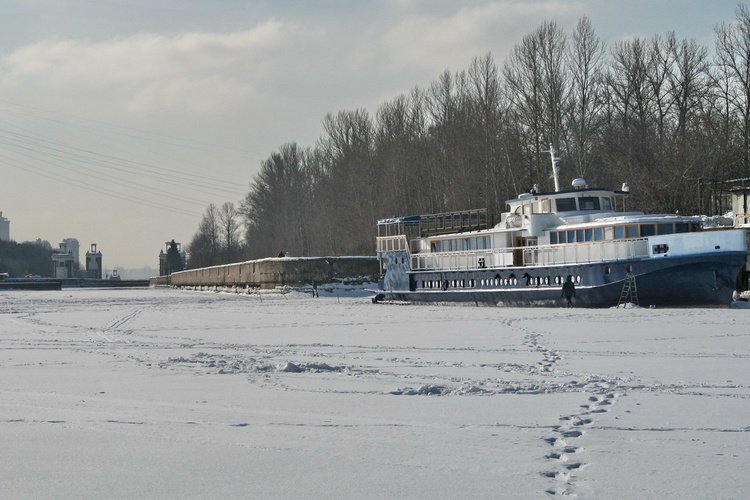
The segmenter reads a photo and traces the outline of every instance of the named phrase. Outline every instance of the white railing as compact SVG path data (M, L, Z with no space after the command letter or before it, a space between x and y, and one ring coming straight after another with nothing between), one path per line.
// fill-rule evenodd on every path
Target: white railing
M468 252L418 253L411 255L411 270L447 269L452 270L521 266L580 264L648 257L649 253L648 239L643 238L581 244L538 246ZM521 263L513 259L516 251L522 259Z
M513 254L511 250L507 250L501 251L454 252L438 253L416 254L411 254L411 269L415 270L434 269L458 270L465 269L473 269L487 267L509 267L513 265Z
M408 242L405 235L396 235L398 236L379 237L376 239L377 243L377 252L404 251L406 251L408 246Z
M585 263L622 260L636 258L649 257L648 239L644 238L626 239L586 244L564 245L555 245L523 248L523 265L552 265L578 263Z

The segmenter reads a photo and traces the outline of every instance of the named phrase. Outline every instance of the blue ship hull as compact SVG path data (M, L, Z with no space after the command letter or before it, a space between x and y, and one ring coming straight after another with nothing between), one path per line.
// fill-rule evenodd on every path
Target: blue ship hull
M621 301L626 278L631 273L635 280L638 304L642 307L725 307L730 306L738 275L746 262L746 252L737 252L670 258L658 258L546 267L527 267L442 271L406 271L400 276L381 282L380 299L416 303L465 303L490 306L535 307L563 307L568 303L562 296L562 284L569 275L577 285L572 304L577 307L604 308L617 306ZM408 290L386 287L387 282L405 284L408 278ZM631 295L626 302L635 301Z

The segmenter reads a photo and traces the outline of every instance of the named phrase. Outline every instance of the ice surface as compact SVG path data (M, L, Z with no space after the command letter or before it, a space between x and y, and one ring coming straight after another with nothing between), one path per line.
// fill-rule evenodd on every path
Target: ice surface
M0 498L538 498L561 495L582 498L745 498L750 488L746 467L750 459L750 335L748 309L534 309L372 305L368 298L320 297L295 293L254 296L163 290L70 290L0 293Z

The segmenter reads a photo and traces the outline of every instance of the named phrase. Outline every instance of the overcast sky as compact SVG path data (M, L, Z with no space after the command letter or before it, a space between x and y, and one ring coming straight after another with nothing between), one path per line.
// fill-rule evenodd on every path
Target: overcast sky
M11 221L11 238L19 242L42 238L56 246L66 237L78 238L83 252L96 242L106 268L158 266L158 252L173 238L187 246L208 203L240 202L261 162L287 141L311 147L321 134L321 121L326 113L363 107L374 113L378 105L416 86L427 87L443 70L464 71L474 57L491 53L500 66L511 48L546 20L554 20L569 33L583 15L610 47L616 40L675 31L679 38L693 38L712 49L714 27L734 20L737 1L717 0L497 0L272 1L226 0L3 0L0 22L0 212Z

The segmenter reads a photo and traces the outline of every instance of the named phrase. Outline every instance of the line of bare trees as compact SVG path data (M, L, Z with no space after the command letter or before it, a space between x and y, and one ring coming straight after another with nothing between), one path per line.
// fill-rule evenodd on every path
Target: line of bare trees
M501 67L490 54L474 59L466 71L443 73L426 88L416 88L381 105L373 117L364 109L329 114L323 120L323 135L314 147L301 147L294 143L284 144L264 162L234 216L243 220L245 239L236 238L238 227L208 221L228 220L210 206L189 249L191 268L206 264L212 256L219 260L276 256L281 250L296 255L369 255L374 253L374 225L377 218L485 207L500 214L506 201L538 184L542 190L553 190L547 151L552 143L562 158L562 180L585 177L590 185L618 188L625 181L632 187L629 208L655 212L712 214L722 209L717 192L725 180L750 176L750 10L743 4L736 9L737 22L717 27L714 52L690 39L679 39L674 33L619 41L608 49L585 17L569 35L554 22L546 22L521 40Z

